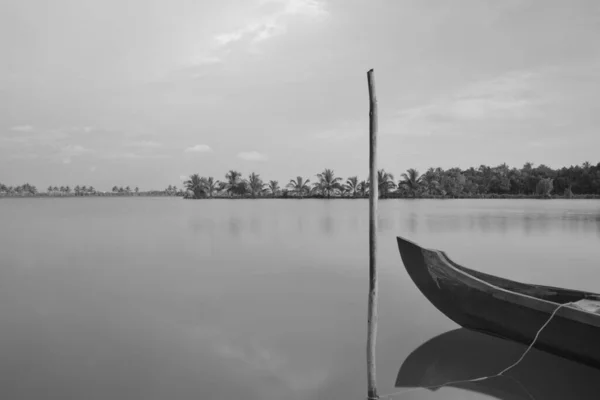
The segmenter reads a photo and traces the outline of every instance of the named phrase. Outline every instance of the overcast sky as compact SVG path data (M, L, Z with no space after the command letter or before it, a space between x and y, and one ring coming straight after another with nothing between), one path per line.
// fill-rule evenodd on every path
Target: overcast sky
M285 183L299 175L310 178L325 168L332 168L338 176L368 176L368 97L366 71L374 67L379 105L379 165L397 176L407 168L450 167L506 164L520 166L527 161L554 167L600 161L600 1L529 0L205 0L2 0L0 10L0 182L12 185L28 182L38 186L87 184L105 191L116 185L155 189L181 183L180 176L195 173L222 179L229 169L260 173L264 180L275 179Z

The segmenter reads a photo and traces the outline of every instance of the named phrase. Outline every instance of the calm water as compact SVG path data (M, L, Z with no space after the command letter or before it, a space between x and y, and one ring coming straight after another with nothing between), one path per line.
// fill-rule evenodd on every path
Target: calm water
M4 399L257 399L365 399L366 388L365 355L368 260L368 201L278 200L242 201L187 201L165 198L83 198L79 199L4 199L0 201L0 396ZM458 348L479 359L502 361L499 371L513 360L499 360L495 345L475 346L470 338L439 336L458 327L430 305L412 284L403 267L395 242L395 235L404 235L425 246L441 248L461 264L514 279L600 292L600 201L474 200L389 200L380 202L380 308L378 346L378 381L381 394L393 392L400 372L417 374L413 363L426 366L426 378L439 384L458 370L479 376L485 368L459 355L446 355L442 363L430 339ZM578 398L597 398L600 373L534 352L527 367L520 370L519 384L498 382L495 396L476 386L407 393L396 399L541 399L566 397L542 387L550 379L556 387L577 386Z

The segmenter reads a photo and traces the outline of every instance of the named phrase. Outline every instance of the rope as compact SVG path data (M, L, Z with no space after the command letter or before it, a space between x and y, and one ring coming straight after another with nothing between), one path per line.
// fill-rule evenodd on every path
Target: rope
M517 361L497 374L493 375L464 380L451 381L439 385L431 386L425 386L407 389L381 396L380 399L390 399L396 396L407 393L427 389L437 389L446 386L456 384L477 382L502 376L507 372L518 365L532 348L537 341L540 334L552 320L560 308L573 304L570 302L568 303L560 304L552 313L548 319L537 332L532 342Z

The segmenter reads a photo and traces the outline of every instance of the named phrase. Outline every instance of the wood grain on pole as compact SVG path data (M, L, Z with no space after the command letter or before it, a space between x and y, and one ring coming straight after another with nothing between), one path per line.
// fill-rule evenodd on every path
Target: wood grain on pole
M379 399L376 386L376 347L377 325L377 303L378 289L376 264L377 236L377 212L378 190L377 155L376 147L377 141L377 105L373 68L367 72L370 104L370 110L369 114L370 122L370 134L369 138L370 148L369 166L370 170L369 223L369 286L368 309L367 365L368 375L368 400Z

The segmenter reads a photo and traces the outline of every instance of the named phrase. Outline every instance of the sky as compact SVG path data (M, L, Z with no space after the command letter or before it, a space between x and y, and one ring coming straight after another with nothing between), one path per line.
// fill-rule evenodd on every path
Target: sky
M361 0L52 0L2 0L0 10L0 182L11 186L28 182L44 189L49 185L92 185L99 190L109 190L114 186L139 186L141 190L162 189L193 173L223 179L229 169L285 183L299 175L310 179L327 167L342 177L368 175L369 130L367 70L374 69L378 106L378 166L398 176L407 169L443 168L506 164L520 168L526 161L555 167L600 161L600 2L593 0Z

